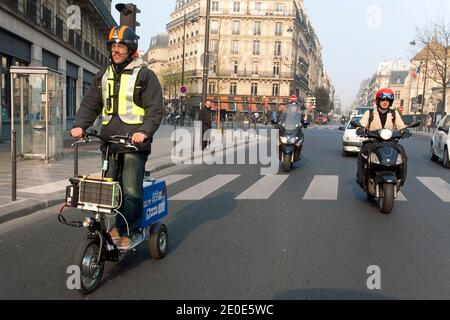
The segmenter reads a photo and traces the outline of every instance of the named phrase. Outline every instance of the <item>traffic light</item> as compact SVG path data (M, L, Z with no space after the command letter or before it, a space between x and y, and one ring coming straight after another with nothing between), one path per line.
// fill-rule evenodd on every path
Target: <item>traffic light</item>
M137 6L131 3L123 4L125 3L120 3L116 5L116 9L120 12L120 25L125 25L131 28L136 34L136 28L140 26L140 23L136 21L137 17L137 14L142 12L137 8Z

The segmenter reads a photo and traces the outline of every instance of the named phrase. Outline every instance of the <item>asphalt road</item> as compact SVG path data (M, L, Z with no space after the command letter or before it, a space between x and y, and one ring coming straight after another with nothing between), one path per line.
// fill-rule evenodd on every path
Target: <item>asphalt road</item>
M205 165L176 167L163 172L167 179L181 179L168 187L169 193L175 200L169 200L170 216L164 221L168 225L170 241L169 253L163 260L152 260L145 244L120 264L108 264L101 287L87 298L66 288L67 272L78 243L84 235L84 230L63 226L56 221L56 208L52 208L21 219L0 225L0 299L240 299L450 299L450 223L449 204L437 196L449 196L450 171L428 160L429 138L417 137L403 143L409 156L409 175L402 193L406 199L397 202L391 215L379 214L376 204L368 201L355 182L356 158L341 156L341 134L334 126L306 130L304 157L289 174L280 173L277 179L262 180L259 165ZM381 290L368 290L368 266L379 266L381 273ZM446 183L440 190L443 195L424 185L417 177L439 178ZM68 218L79 218L80 212L68 210Z

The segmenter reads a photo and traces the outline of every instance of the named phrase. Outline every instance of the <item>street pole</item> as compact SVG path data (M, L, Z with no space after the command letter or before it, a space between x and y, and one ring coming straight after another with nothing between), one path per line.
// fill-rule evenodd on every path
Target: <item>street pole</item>
M202 95L202 103L203 107L206 104L207 94L208 79L209 65L209 45L210 23L210 16L211 0L207 0L206 15L205 32L204 55L203 72Z
M424 110L425 101L426 85L427 81L428 63L428 57L429 59L428 52L428 47L427 50L426 61L425 68L424 81L422 98L421 111L421 129L423 129L424 119L423 120Z
M186 11L184 12L183 21L183 36L182 65L182 78L181 83L182 81L182 87L184 87L185 83L185 52L186 32ZM184 96L182 95L180 96L181 108L181 119L180 123L182 127L184 124L184 112L183 114L184 108Z

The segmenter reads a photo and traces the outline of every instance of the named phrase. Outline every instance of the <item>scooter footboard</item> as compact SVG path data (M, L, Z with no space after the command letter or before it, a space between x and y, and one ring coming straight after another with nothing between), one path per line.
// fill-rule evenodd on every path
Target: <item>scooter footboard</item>
M141 228L145 228L152 225L152 224L168 215L168 200L167 189L165 181L159 180L149 182L144 182L143 187L143 208L141 224Z

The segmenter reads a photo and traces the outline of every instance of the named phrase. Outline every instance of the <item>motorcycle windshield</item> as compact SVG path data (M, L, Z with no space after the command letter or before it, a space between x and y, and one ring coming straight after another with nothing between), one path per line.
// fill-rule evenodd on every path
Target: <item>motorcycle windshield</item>
M298 113L287 113L286 115L286 119L284 122L284 127L286 131L291 131L296 130L301 127L301 115Z

